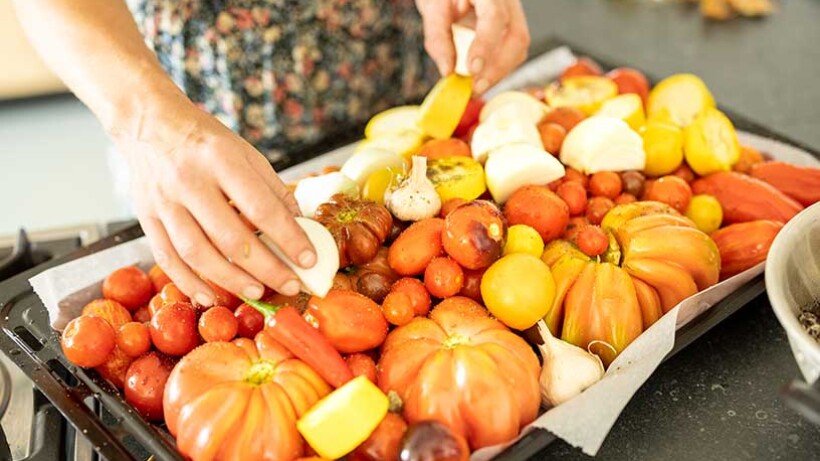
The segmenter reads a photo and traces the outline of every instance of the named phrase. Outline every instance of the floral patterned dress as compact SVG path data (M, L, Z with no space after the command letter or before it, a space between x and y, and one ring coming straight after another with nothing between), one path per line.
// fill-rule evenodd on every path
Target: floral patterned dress
M300 161L289 154L360 126L373 114L391 106L419 100L431 86L438 73L424 52L421 22L412 0L128 0L128 4L149 46L156 54L165 70L193 101L257 147L278 168Z

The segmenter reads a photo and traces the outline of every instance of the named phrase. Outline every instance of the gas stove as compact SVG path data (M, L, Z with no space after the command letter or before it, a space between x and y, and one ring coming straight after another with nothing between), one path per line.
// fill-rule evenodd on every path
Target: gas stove
M74 430L51 403L35 388L33 382L5 355L10 352L4 350L0 355L0 461L94 461L99 459L86 438ZM33 233L20 230L16 235L0 238L0 282L40 264L74 251L133 223L129 222L119 222L102 226L94 225L84 225Z

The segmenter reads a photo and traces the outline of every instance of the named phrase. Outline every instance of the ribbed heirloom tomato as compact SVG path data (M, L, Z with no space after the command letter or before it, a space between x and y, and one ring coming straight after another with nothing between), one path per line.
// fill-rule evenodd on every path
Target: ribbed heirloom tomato
M169 430L176 438L179 451L194 460L290 460L303 456L305 444L296 429L296 420L330 391L329 385L305 363L295 358L279 343L263 332L252 341L243 337L232 342L218 342L206 343L184 357L173 370L166 385L163 403L165 421Z

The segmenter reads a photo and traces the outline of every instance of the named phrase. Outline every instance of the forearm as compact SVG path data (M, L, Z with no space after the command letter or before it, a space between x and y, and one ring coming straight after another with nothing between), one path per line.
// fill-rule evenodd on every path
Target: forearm
M47 64L96 115L111 137L131 137L136 139L172 137L167 128L160 130L154 123L149 127L146 121L167 118L169 113L192 105L164 72L153 53L147 48L127 7L124 0L15 0L15 5L21 22L30 40Z

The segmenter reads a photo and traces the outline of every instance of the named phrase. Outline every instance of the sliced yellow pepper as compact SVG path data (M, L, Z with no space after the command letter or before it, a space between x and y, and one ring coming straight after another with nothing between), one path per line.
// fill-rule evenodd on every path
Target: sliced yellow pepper
M435 187L442 202L455 198L459 198L469 201L476 199L486 191L486 183L483 168L480 163L472 158L464 156L452 156L429 160L427 175Z
M324 459L338 459L352 451L369 437L388 412L389 404L388 397L374 384L364 376L359 376L333 391L318 402L297 421L297 429L314 451Z
M445 139L451 137L457 126L466 108L472 93L472 77L463 76L456 74L452 74L439 80L424 99L419 112L418 127L427 135L436 139Z

